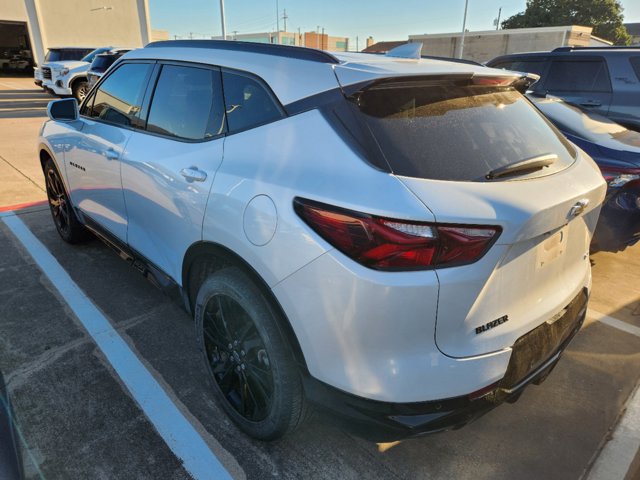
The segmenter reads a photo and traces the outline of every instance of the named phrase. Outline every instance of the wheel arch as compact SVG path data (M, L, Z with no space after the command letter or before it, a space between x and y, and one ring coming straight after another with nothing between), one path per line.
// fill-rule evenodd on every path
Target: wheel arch
M71 79L69 83L69 88L73 89L75 86L79 81L83 81L88 82L88 78L86 74L79 74Z
M52 159L58 168L59 171L59 168L56 161L55 162L55 157L47 145L43 143L40 143L39 148L38 146L40 165L44 172L44 167L45 163L48 158Z
M193 305L199 285L203 283L207 276L225 267L237 267L253 280L255 284L261 291L274 309L279 313L277 317L279 326L283 335L286 340L297 363L304 373L309 374L306 361L297 337L284 310L268 285L256 270L245 260L239 255L225 246L213 242L199 241L190 246L184 257L182 268L182 289L184 293L184 300L189 313L194 311Z

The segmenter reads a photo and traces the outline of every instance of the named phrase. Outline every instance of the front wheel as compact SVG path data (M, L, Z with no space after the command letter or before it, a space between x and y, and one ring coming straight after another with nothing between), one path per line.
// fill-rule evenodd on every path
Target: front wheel
M78 220L72 207L62 180L54 163L51 159L47 159L44 165L44 171L47 196L52 216L56 229L63 240L69 243L77 243L87 239L89 236L88 232Z
M214 384L213 394L220 406L239 428L252 437L262 440L274 440L296 429L307 418L307 407L300 375L278 325L277 313L259 289L250 278L237 268L226 268L211 275L202 285L196 299L195 314L197 339L204 355L205 364Z
M72 89L73 95L80 104L86 97L90 89L89 83L85 80L82 80L75 82Z

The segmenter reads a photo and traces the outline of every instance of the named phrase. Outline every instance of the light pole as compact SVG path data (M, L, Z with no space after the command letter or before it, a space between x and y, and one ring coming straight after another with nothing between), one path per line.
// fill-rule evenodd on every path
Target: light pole
M463 21L463 25L460 43L459 47L458 58L462 59L463 53L465 36L466 28L467 13L468 7L468 0L465 0L465 5Z
M279 18L280 20L279 13L279 4L278 0L276 0L276 17L277 23L276 21L277 35L277 39L276 43L280 43L279 38L280 40L280 29Z
M223 40L226 40L226 24L225 15L224 0L220 0L220 8L221 18L222 36Z

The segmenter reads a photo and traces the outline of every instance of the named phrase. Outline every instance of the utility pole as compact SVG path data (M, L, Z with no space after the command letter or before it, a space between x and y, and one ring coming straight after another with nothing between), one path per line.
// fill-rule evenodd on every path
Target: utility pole
M458 54L457 58L462 59L463 56L464 44L466 29L466 25L468 6L468 0L465 0L465 5L463 21L463 25Z
M287 21L289 17L288 16L286 12L286 9L284 9L283 17L282 17L284 21L284 32L288 31L287 30Z
M500 6L498 14L496 21L496 30L499 30L500 26L500 22L502 6L501 8Z
M298 46L302 46L302 40L301 29L302 28L298 27Z
M192 40L193 38L193 32L190 32L189 35L189 39Z
M279 24L280 18L279 8L279 4L278 0L276 0L276 15L277 25L278 38L279 36L280 28Z
M316 35L316 47L317 49L321 48L319 46L320 39L319 35L320 31L320 26L317 26Z
M325 50L325 38L324 40L325 33L325 29L326 28L322 27L322 35L321 39L322 43L322 50Z
M231 33L233 33L233 40L237 40L237 33L238 35L239 31L235 30Z
M223 40L226 40L226 24L225 13L224 0L220 0L220 6L221 20L222 36Z
M359 38L360 37L356 36L356 52L359 52Z

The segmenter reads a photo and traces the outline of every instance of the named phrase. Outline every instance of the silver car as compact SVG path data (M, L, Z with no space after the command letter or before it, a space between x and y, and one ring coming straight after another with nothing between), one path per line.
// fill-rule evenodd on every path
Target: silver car
M127 53L113 65L78 109L74 99L52 102L38 144L55 226L64 240L74 244L92 232L117 249L131 264L161 287L177 293L195 319L197 338L212 381L212 394L233 421L247 434L265 440L278 438L301 425L313 406L320 406L359 434L381 441L462 426L502 402L516 400L526 385L543 381L584 319L591 281L589 245L607 187L594 161L565 139L519 92L526 78L473 64L420 58L419 52L391 52L386 56L348 53L334 54L305 48L221 41L166 41Z

